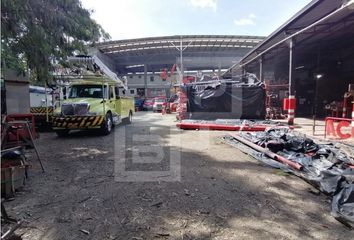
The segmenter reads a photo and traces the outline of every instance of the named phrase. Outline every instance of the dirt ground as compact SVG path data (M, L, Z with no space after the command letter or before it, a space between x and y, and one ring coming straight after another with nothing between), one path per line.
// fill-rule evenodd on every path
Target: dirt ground
M52 132L42 133L37 142L46 170L45 174L41 172L34 156L30 156L33 167L30 171L30 176L23 191L18 193L13 201L5 202L9 214L15 217L24 219L23 226L15 232L27 240L46 239L50 240L63 239L247 239L353 239L354 233L330 216L330 200L326 196L310 193L310 185L295 176L288 175L266 166L235 148L223 143L219 138L225 132L191 131L181 131L175 128L175 115L163 115L155 113L138 112L134 118L134 123L129 126L119 126L110 136L102 136L94 132L76 132L65 138L59 138ZM144 151L151 146L163 150L154 155ZM141 160L161 157L162 161L148 164ZM151 136L159 143L146 141L145 136ZM133 156L139 156L139 151L146 157L136 161Z

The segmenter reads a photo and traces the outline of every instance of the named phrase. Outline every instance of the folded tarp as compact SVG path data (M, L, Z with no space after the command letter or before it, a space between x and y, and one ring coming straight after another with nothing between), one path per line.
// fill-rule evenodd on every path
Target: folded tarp
M183 85L182 89L186 94L188 99L187 108L188 115L190 119L195 119L214 120L219 118L228 119L265 119L265 92L264 85L260 82L250 84L248 83L242 83L232 80L221 80L223 81L200 82Z

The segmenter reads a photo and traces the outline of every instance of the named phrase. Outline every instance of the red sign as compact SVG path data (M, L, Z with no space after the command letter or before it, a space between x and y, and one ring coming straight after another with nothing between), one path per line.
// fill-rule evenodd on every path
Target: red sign
M332 136L332 137L336 137L342 139L346 139L352 137L354 137L354 129L351 125L351 119L331 118L329 117L325 119L325 137Z

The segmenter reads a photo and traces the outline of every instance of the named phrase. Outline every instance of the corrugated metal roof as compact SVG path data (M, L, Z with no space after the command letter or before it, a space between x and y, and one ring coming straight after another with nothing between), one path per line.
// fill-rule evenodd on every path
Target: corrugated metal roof
M240 62L235 64L227 71L226 75L230 73L235 69L239 69L241 65L250 61L260 56L264 51L287 38L293 34L307 27L338 9L345 3L341 0L314 0L306 6L275 31L266 38L254 48L241 58ZM324 39L330 40L339 35L344 36L349 34L353 31L350 28L354 29L354 12L350 9L344 9L343 11L322 22L316 26L306 31L300 35L296 36L295 43L297 47L307 44L315 43ZM270 50L267 54L271 54Z
M167 36L122 40L112 41L100 43L95 46L103 54L113 60L116 67L116 71L122 74L130 72L139 72L144 71L143 64L147 64L148 71L156 72L164 68L169 68L174 64L178 62L179 56L179 51L181 40L183 48L184 68L190 70L207 70L220 68L225 69L264 39L264 37L256 36L213 35L177 35L175 36ZM131 67L136 65L141 67Z
M179 36L169 36L146 38L124 40L112 41L100 43L96 46L100 51L106 54L114 54L123 55L130 52L143 52L151 50L167 51L171 49L175 49L175 46L179 47L182 39L183 46L187 46L189 44L188 48L198 49L202 48L208 51L216 51L225 49L240 48L247 48L251 49L264 39L264 37L254 36L212 35L183 35Z

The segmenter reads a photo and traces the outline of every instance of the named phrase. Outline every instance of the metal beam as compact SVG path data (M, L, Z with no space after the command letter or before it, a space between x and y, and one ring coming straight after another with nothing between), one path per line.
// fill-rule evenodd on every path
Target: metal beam
M239 65L242 66L246 65L258 58L262 55L266 53L276 47L283 43L292 39L296 36L305 32L311 28L316 26L321 23L322 23L343 10L353 5L353 0L351 0L334 11L304 28L289 36L281 40L262 51L262 52L249 60Z

